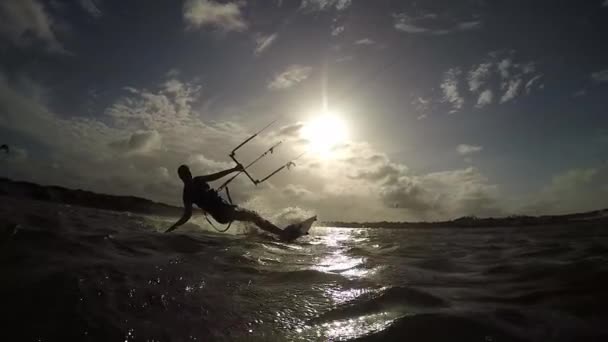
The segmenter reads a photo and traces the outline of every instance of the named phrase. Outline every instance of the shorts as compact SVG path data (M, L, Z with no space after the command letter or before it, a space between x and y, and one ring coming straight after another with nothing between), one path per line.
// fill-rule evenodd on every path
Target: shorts
M212 216L214 220L221 224L226 224L234 220L236 211L238 207L236 205L230 204L224 201L220 201L202 206L196 204L203 209L207 213Z

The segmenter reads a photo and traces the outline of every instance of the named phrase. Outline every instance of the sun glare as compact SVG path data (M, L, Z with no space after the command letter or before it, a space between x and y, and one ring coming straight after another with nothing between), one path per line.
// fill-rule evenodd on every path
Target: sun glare
M334 148L347 140L348 136L347 126L341 118L330 112L325 112L305 123L301 131L301 135L308 143L308 147L309 151L314 153L322 158L330 158L335 155Z

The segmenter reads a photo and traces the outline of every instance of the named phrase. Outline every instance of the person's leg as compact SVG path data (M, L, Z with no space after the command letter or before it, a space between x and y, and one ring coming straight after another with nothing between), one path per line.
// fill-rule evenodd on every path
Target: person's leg
M236 221L240 221L251 222L263 230L274 234L281 235L283 231L278 227L267 220L261 217L260 215L253 211L237 207L233 207L232 219Z

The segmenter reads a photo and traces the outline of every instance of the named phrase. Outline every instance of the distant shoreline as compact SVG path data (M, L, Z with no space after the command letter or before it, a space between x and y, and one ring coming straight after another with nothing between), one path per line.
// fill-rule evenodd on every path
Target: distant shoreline
M35 200L74 205L93 208L153 215L174 217L182 214L183 208L149 200L141 197L100 194L91 191L70 189L59 186L47 186L24 181L15 181L0 177L0 196L5 196L15 198ZM526 216L522 215L494 218L480 218L473 216L467 216L452 220L433 222L357 222L331 221L319 222L319 225L346 228L429 228L456 227L463 228L486 227L515 227L581 223L585 222L602 223L608 223L608 209L587 212L561 215Z
M110 210L124 212L129 211L129 212L162 216L179 216L183 213L183 208L178 207L138 197L101 194L89 191L77 189L70 189L59 186L46 186L24 181L15 181L5 178L0 178L0 196L5 196L14 198L35 200L73 205L85 207Z

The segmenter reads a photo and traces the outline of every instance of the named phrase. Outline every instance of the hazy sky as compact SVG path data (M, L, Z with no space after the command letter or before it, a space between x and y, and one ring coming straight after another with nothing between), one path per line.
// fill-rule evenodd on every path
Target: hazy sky
M608 207L608 1L524 1L454 0L404 1L364 0L240 1L173 0L143 1L82 0L76 1L4 0L0 2L0 141L12 146L11 156L2 156L0 176L116 194L139 196L179 205L182 188L175 169L184 162L198 175L233 166L227 153L241 141L277 117L278 122L238 154L246 162L278 140L285 141L277 153L264 159L252 172L259 178L306 150L296 167L255 188L244 176L232 184L233 197L243 206L269 213L317 212L321 220L431 220L473 215L560 213ZM302 132L322 112L323 104L346 125L347 136L338 138L340 132L318 130L319 137L311 138ZM310 149L311 143L337 138L327 156Z

